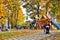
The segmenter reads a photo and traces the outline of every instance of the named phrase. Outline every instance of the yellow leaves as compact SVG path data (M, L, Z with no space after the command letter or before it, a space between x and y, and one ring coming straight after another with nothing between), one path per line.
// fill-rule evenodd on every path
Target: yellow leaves
M53 7L52 3L50 1L48 6L51 8Z
M0 14L1 16L5 16L7 12L4 8L4 4L0 4Z
M60 40L60 36L58 36L57 35L56 40Z
M8 38L12 38L21 36L34 33L40 32L40 30L16 30L12 29L12 30L5 32L1 32L0 30L0 40L4 40Z
M4 4L0 4L0 10L4 9Z
M56 17L57 21L60 22L60 14L57 14Z
M57 9L55 12L55 16L58 22L60 22L60 13Z
M24 22L24 16L22 10L18 10L18 23Z
M22 13L22 10L18 10L18 14L22 15L23 11Z
M46 9L40 11L41 15L46 15Z
M4 16L6 16L10 18L11 20L8 21L11 21L12 20L12 23L16 22L16 21L16 17L18 20L17 21L20 22L18 23L23 22L24 18L24 16L21 10L20 9L20 5L19 0L0 0L0 18L2 16L2 19L0 20L1 22L3 18L4 21L7 21L5 19L7 18ZM8 12L9 13L14 17L8 16L10 15L7 16ZM7 11L11 10L11 13ZM17 16L15 14L19 15L18 16L18 19ZM19 10L18 11L18 12L15 11ZM5 8L6 6L6 10ZM5 17L5 18L4 18L4 17Z
M12 0L7 0L8 2Z
M3 0L0 0L0 3L3 3Z
M0 4L0 18L1 16L0 22L2 22L0 23L5 22L5 17L7 13L7 10L5 10L4 5L5 4Z
M31 0L26 0L28 2Z

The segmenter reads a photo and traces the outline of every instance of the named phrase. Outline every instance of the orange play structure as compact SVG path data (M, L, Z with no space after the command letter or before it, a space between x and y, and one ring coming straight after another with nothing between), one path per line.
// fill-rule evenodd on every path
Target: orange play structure
M36 24L37 29L42 29L44 24L50 24L51 23L50 19L46 16L47 17L42 16L41 19L37 20L36 21L35 26Z

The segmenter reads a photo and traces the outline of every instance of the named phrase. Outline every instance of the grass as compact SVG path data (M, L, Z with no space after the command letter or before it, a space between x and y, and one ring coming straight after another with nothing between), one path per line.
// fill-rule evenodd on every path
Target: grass
M11 38L21 36L34 33L37 32L41 31L39 30L9 30L11 31L3 32L0 31L0 40L3 40L7 38Z

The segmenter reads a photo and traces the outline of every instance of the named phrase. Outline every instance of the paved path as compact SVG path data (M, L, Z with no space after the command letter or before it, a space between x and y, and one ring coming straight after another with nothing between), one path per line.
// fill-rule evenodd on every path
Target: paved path
M60 32L52 32L49 34L44 34L44 32L37 32L39 33L29 34L31 35L26 35L14 38L9 38L5 40L56 40L56 37L59 36L60 36Z

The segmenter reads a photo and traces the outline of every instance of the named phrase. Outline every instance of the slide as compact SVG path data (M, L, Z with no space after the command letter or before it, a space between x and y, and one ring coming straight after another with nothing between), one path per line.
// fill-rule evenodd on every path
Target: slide
M51 24L54 25L55 28L60 29L60 24L55 21L56 20L52 18L51 20Z

